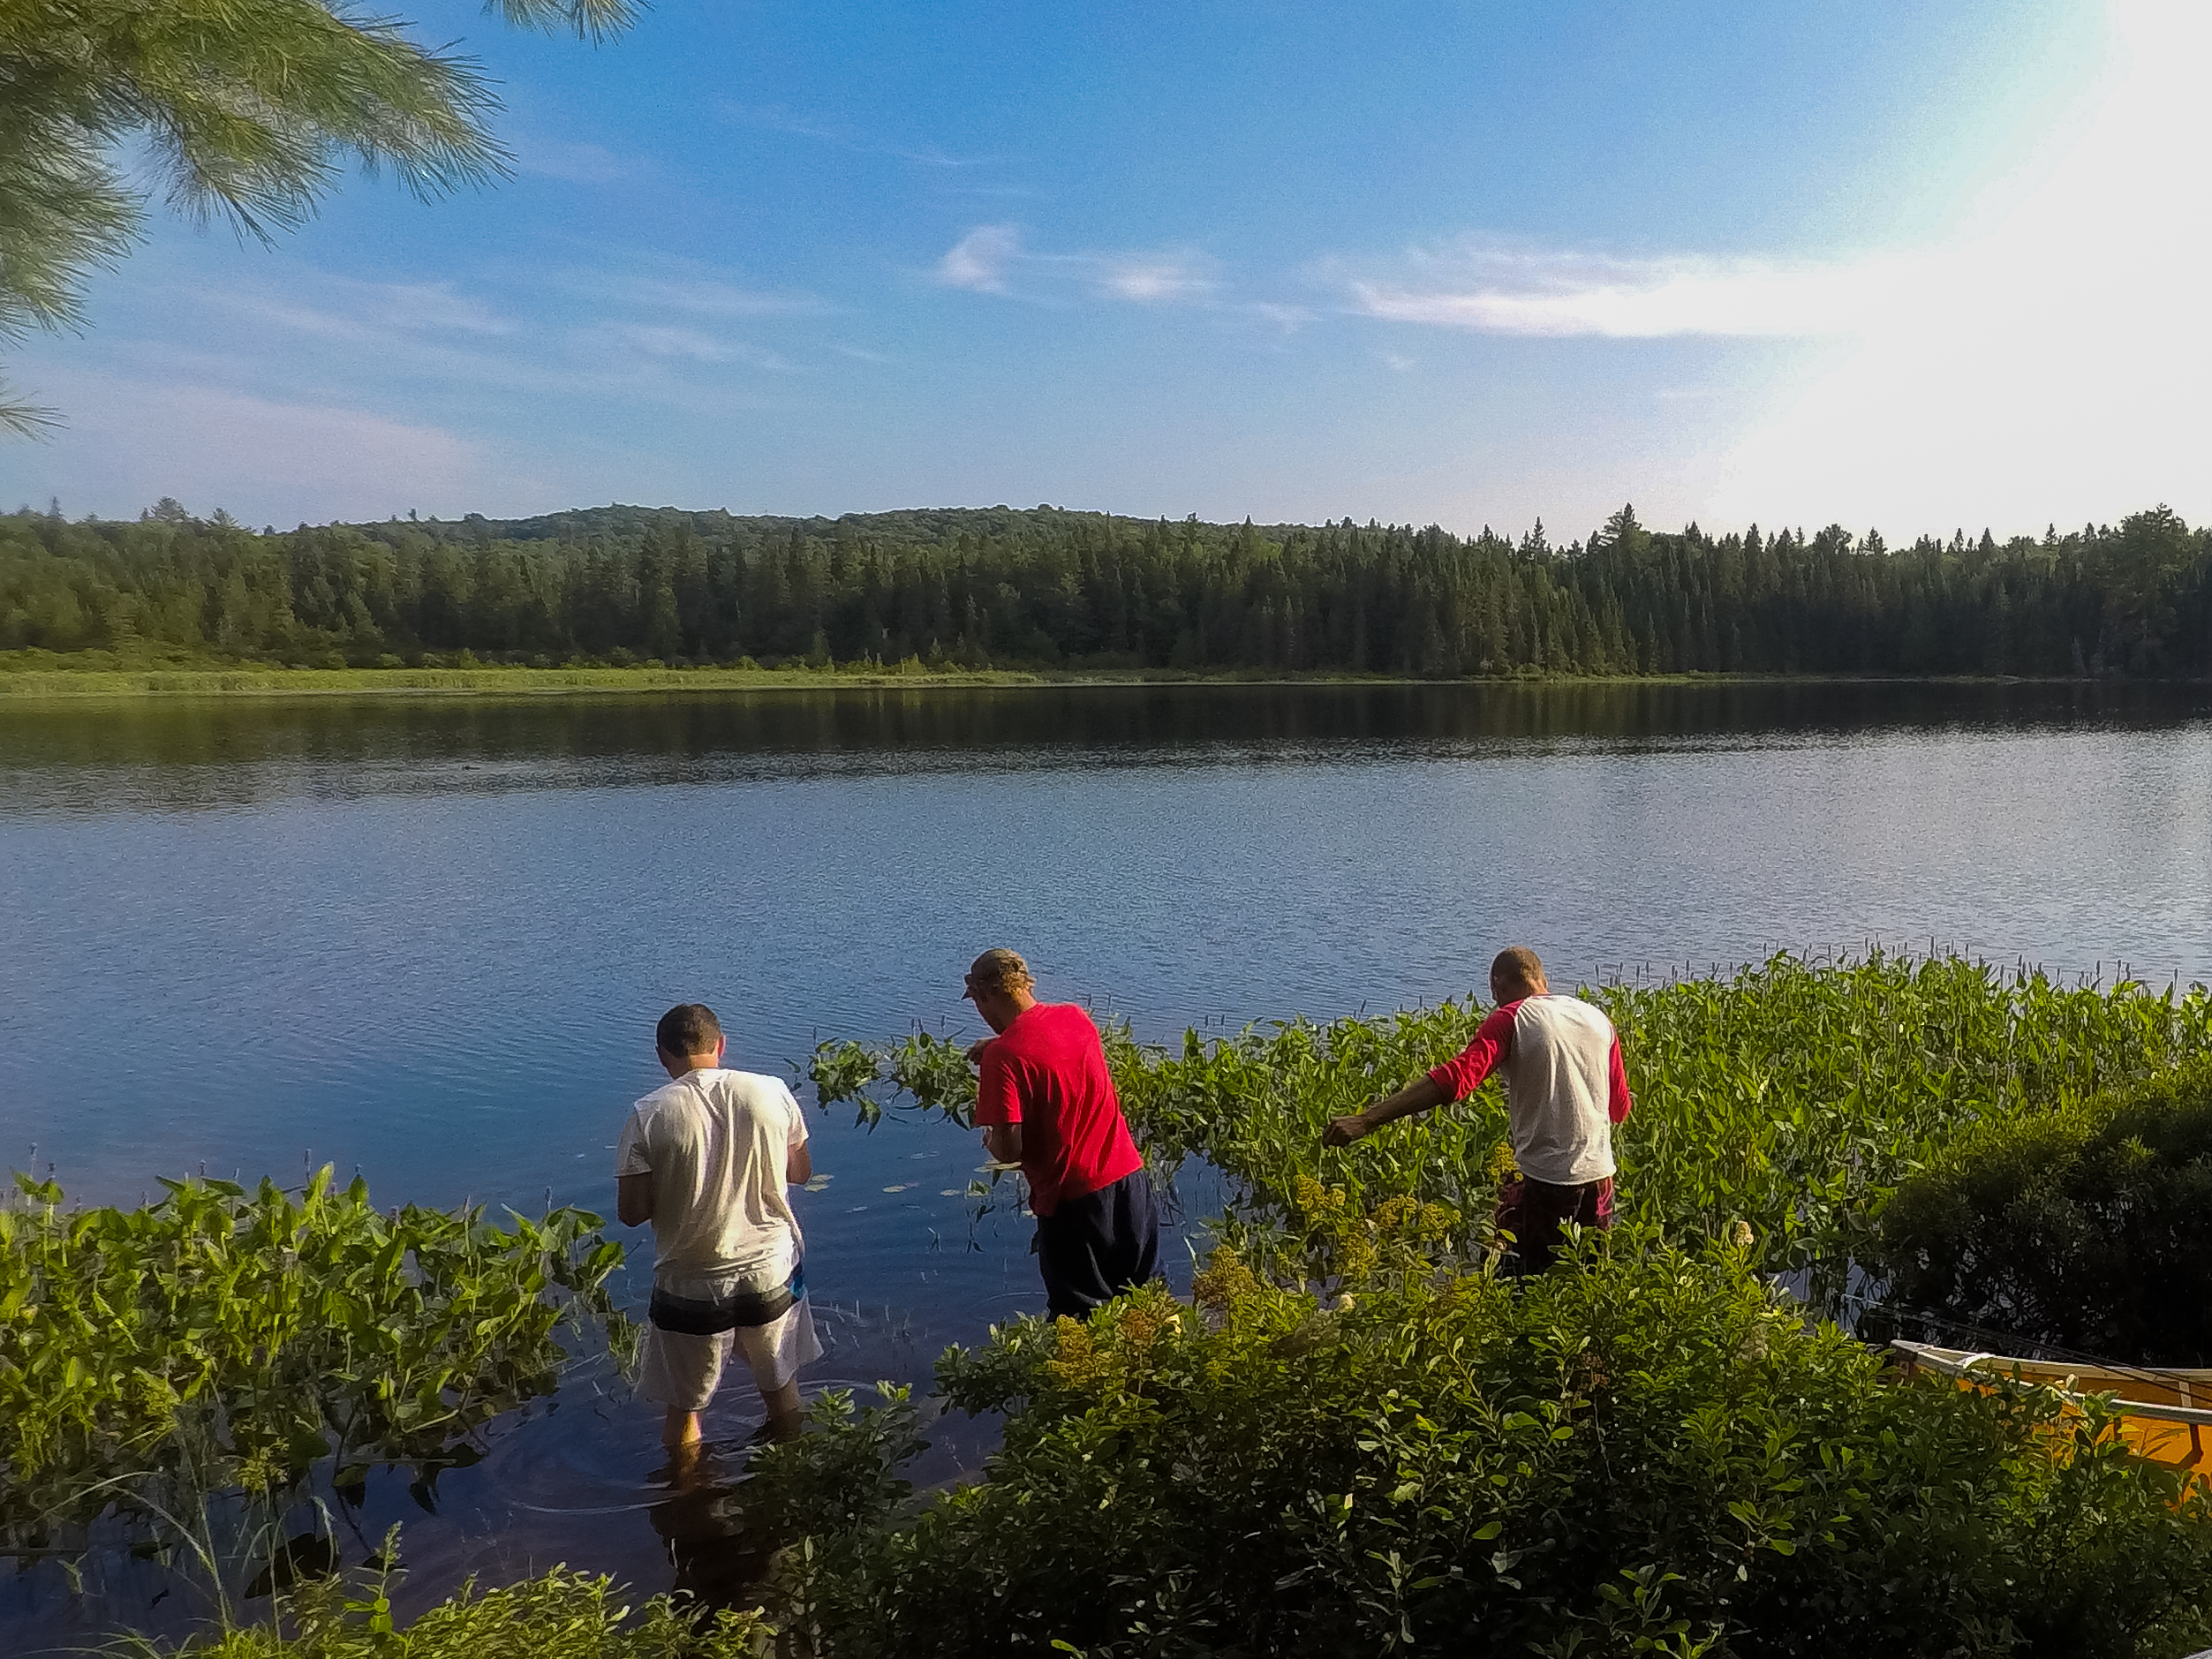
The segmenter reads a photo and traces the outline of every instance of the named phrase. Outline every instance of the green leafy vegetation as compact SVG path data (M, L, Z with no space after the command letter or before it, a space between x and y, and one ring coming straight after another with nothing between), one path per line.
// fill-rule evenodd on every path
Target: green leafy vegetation
M163 655L329 668L842 664L1110 672L1391 675L1445 677L1703 673L2201 676L2212 674L2212 537L2163 508L2043 539L1929 539L1896 551L1839 528L1724 535L1649 531L1627 507L1584 539L1555 547L1544 535L1455 537L1434 527L1167 524L1044 509L895 513L807 520L613 508L518 521L403 522L253 533L220 513L204 522L166 501L135 523L67 523L57 511L0 516L0 651L104 652L103 668L162 667Z
M94 1519L112 1512L155 1551L185 1550L212 1566L211 1503L235 1495L278 1516L313 1467L327 1462L339 1496L358 1493L376 1465L401 1465L427 1487L444 1467L477 1460L476 1432L499 1414L555 1389L565 1354L554 1338L567 1303L609 1316L617 1342L625 1330L600 1288L623 1251L598 1236L599 1218L570 1208L494 1225L475 1206L449 1213L411 1206L383 1214L372 1207L363 1181L334 1190L327 1166L300 1191L204 1180L165 1181L168 1195L149 1207L64 1211L59 1188L18 1175L22 1204L0 1212L0 1420L9 1429L0 1457L0 1549L19 1554L80 1552Z
M1582 1237L1564 1267L1516 1286L1492 1275L1491 1213L1506 1153L1502 1103L1491 1095L1325 1153L1323 1124L1454 1051L1480 1020L1471 1000L1372 1020L1275 1025L1163 1052L1109 1030L1109 1056L1138 1137L1164 1173L1197 1153L1231 1176L1234 1200L1191 1307L1151 1286L1080 1324L1023 1319L939 1361L940 1391L956 1406L1007 1414L1006 1442L979 1480L911 1505L892 1474L912 1437L912 1403L829 1401L808 1442L764 1457L759 1524L789 1539L770 1610L816 1655L1075 1652L1085 1655L1602 1653L2174 1655L2212 1641L2212 1484L2135 1459L2105 1406L2072 1414L2052 1391L1905 1378L1816 1311L1850 1305L1855 1269L1876 1259L1883 1205L1953 1139L2079 1113L2085 1101L2212 1052L2212 1005L2204 992L2068 985L1965 960L1881 956L1823 964L1782 956L1729 977L1597 990L1622 1032L1638 1107L1621 1133L1620 1229ZM812 1066L823 1097L971 1120L972 1080L954 1042L921 1034L893 1045L824 1044Z
M321 668L230 663L181 653L173 660L140 652L119 653L90 651L63 656L35 650L0 655L0 698L84 699L126 697L259 697L482 694L506 696L585 693L829 689L842 687L998 686L1037 684L1037 675L1012 671L965 669L948 662L927 668L914 663L887 667L865 662L769 669L755 665L670 668L666 667L540 668L479 663L474 667Z
M942 1401L1006 1422L982 1478L917 1496L903 1471L923 1448L920 1405L902 1388L819 1400L806 1437L759 1452L737 1495L749 1552L767 1564L759 1612L706 1622L662 1600L630 1617L601 1580L557 1574L487 1596L464 1592L402 1633L356 1572L298 1587L281 1627L211 1633L193 1651L249 1659L476 1652L511 1625L532 1653L730 1655L760 1647L812 1659L1065 1652L1090 1655L1577 1654L2031 1655L2163 1659L2212 1643L2212 1482L2135 1457L2108 1404L2009 1382L1976 1391L1899 1373L1831 1319L1885 1259L1884 1209L2008 1168L2024 1190L2072 1191L2088 1169L2121 1169L2166 1210L2195 1164L2212 1052L2212 999L2201 989L2069 985L1962 959L1782 957L1725 976L1593 990L1621 1029L1638 1107L1621 1132L1620 1226L1575 1239L1553 1271L1519 1284L1495 1277L1492 1202L1510 1160L1494 1094L1325 1152L1322 1125L1454 1051L1480 1021L1473 1000L1325 1025L1296 1021L1160 1050L1110 1028L1108 1052L1137 1135L1163 1175L1195 1155L1228 1175L1232 1205L1189 1303L1147 1286L1081 1323L1021 1318L938 1361ZM154 1210L61 1218L49 1188L9 1225L11 1251L71 1291L10 1302L6 1378L81 1401L50 1436L79 1474L111 1465L163 1475L165 1448L212 1443L231 1481L283 1480L311 1459L450 1461L470 1423L537 1389L556 1287L590 1297L612 1259L574 1211L496 1230L472 1218L419 1217L410 1271L385 1263L400 1226L318 1181L299 1197L183 1183ZM812 1066L823 1100L972 1120L974 1075L957 1042L921 1033L895 1044L823 1044ZM230 1376L322 1344L318 1369L215 1398L129 1331L125 1305ZM366 1341L376 1320L448 1379L434 1399ZM517 1319L513 1365L475 1346L491 1308ZM463 1284L509 1286L459 1311ZM165 1274L220 1291L150 1292ZM356 1324L344 1299L390 1310Z
M1270 1281L1225 1248L1197 1281L1196 1308L1151 1287L1082 1324L1023 1320L940 1362L940 1387L955 1406L1008 1412L1006 1442L984 1474L905 1517L887 1510L812 1531L774 1589L777 1618L823 1655L1291 1654L1621 1653L1994 1655L2167 1655L2212 1634L2212 1497L2133 1463L2102 1412L2066 1426L2050 1391L1971 1392L1884 1376L1879 1357L1829 1325L1809 1326L1727 1250L1692 1255L1621 1235L1522 1288L1476 1273L1364 1278L1332 1302ZM908 1406L896 1400L855 1416L825 1413L803 1455L824 1467L840 1439L895 1450Z
M2165 1366L2212 1367L2212 1060L2204 1059L2141 1083L2029 1116L2003 1119L1959 1137L1928 1169L1906 1181L1882 1213L1879 1256L1891 1278L1883 1316L1901 1332L1956 1346L1954 1332L1990 1331L2112 1360Z
M2212 1050L2212 995L2201 989L2065 985L2040 972L2002 973L1978 961L1878 954L1820 964L1783 954L1727 977L1604 985L1589 992L1619 1029L1636 1111L1616 1133L1621 1217L1652 1223L1677 1240L1725 1237L1740 1222L1755 1233L1766 1271L1802 1276L1815 1305L1835 1312L1855 1263L1871 1263L1876 1213L1899 1182L1959 1129L2080 1101ZM1327 1120L1407 1082L1463 1047L1485 1012L1471 998L1378 1018L1272 1024L1168 1051L1136 1044L1123 1027L1109 1031L1109 1057L1136 1135L1164 1177L1195 1152L1239 1183L1238 1223L1281 1230L1311 1272L1340 1268L1317 1205L1348 1201L1360 1215L1394 1197L1453 1211L1452 1260L1477 1261L1505 1159L1505 1102L1494 1081L1462 1105L1422 1116L1336 1151L1319 1146ZM812 1066L824 1103L855 1100L865 1117L898 1105L968 1119L975 1082L956 1043L920 1032L890 1046L825 1043Z
M611 1580L557 1567L536 1579L479 1594L471 1583L405 1626L396 1625L381 1580L354 1593L342 1582L326 1580L305 1586L286 1604L294 1629L290 1634L269 1626L227 1626L174 1647L134 1638L110 1642L102 1651L117 1659L486 1659L486 1655L526 1655L528 1659L750 1659L766 1651L772 1631L757 1614L721 1610L706 1617L663 1594L633 1609Z

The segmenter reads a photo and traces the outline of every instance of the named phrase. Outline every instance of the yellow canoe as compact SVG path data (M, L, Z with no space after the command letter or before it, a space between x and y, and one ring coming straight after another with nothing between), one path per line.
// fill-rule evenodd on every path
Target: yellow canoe
M1889 1346L1905 1360L1906 1370L1923 1369L1956 1378L1966 1386L2010 1379L2048 1387L2075 1399L2090 1394L2113 1394L2123 1435L2136 1455L2212 1485L2212 1370L2113 1367L2069 1361L2032 1361L1899 1340Z

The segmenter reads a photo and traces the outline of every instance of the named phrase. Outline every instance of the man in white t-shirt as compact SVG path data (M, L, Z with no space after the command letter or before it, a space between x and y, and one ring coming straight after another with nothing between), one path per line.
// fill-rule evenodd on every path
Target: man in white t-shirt
M1605 1229L1612 1223L1615 1168L1611 1129L1626 1120L1633 1107L1618 1036L1602 1011L1578 998L1552 994L1536 952L1517 946L1500 952L1491 968L1495 1008L1461 1053L1406 1087L1326 1126L1324 1145L1344 1146L1396 1120L1464 1099L1495 1069L1506 1076L1510 1138L1519 1174L1501 1189L1498 1225L1516 1237L1507 1271L1540 1272L1551 1264L1567 1224Z
M789 1088L772 1077L721 1068L727 1041L712 1010L690 1003L668 1010L656 1028L656 1053L672 1082L635 1103L616 1147L617 1215L624 1225L653 1225L655 1246L654 1284L640 1352L639 1394L667 1407L663 1442L675 1454L695 1452L700 1438L700 1413L713 1394L733 1346L744 1358L760 1391L773 1436L789 1439L801 1429L796 1372L822 1352L805 1296L801 1233L786 1194L787 1183L806 1181L812 1175L804 1119Z

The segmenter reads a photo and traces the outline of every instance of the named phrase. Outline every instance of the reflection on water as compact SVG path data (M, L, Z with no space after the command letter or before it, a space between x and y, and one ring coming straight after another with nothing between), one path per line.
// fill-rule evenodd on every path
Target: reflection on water
M294 795L326 797L702 783L805 775L963 773L1251 761L1295 765L1456 753L1770 744L1909 730L2091 726L2146 731L2212 710L2205 688L2065 683L1772 682L1711 684L1054 687L991 690L898 689L579 697L121 700L107 705L0 705L0 812L241 806Z
M1467 991L1503 942L1535 944L1559 978L1929 938L2072 972L2212 977L2212 692L2204 688L1853 685L1118 688L491 699L351 699L0 706L0 1162L52 1164L74 1199L133 1203L158 1174L362 1172L380 1202L612 1204L611 1146L628 1104L658 1083L652 1022L678 999L715 1006L744 1067L789 1075L820 1037L892 1037L914 1023L977 1035L960 973L985 945L1022 948L1052 998L1086 1000L1159 1039L1189 1026L1403 1006ZM653 1588L723 1568L739 1503L657 1486L659 1419L601 1365L485 1436L482 1462L442 1474L427 1513L403 1472L376 1472L358 1510L333 1500L350 1568L405 1522L404 1609L437 1599L471 1572L495 1584L562 1562ZM1044 1303L1024 1222L1001 1210L975 1221L963 1195L981 1150L951 1125L812 1114L819 1189L794 1195L828 1358L805 1385L926 1384L938 1350ZM49 1563L0 1587L0 1651L79 1644L118 1625L189 1622L157 1563L99 1560L80 1598ZM912 1477L924 1487L980 1467L993 1427L947 1418ZM725 1482L759 1417L741 1379L708 1414ZM1198 1237L1187 1227L1163 1240L1181 1284Z

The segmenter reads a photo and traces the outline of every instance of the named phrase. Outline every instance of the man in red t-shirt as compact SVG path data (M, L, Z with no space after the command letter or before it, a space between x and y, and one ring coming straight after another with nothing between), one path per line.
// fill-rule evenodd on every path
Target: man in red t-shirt
M1501 951L1491 968L1495 1007L1462 1052L1408 1086L1328 1125L1324 1145L1345 1146L1391 1121L1468 1097L1494 1069L1505 1075L1511 1142L1520 1173L1501 1190L1498 1223L1517 1240L1508 1271L1541 1272L1552 1260L1567 1223L1606 1229L1612 1218L1615 1166L1610 1131L1627 1118L1632 1107L1618 1035L1601 1010L1578 998L1551 994L1538 956L1524 946Z
M1155 1276L1158 1248L1157 1213L1151 1188L1124 1118L1097 1029L1081 1007L1039 1003L1026 961L1011 949L992 949L975 959L963 992L996 1034L969 1051L981 1066L976 1120L992 1158L1021 1165L1038 1224L1034 1242L1053 1314L1080 1318L1116 1294Z

